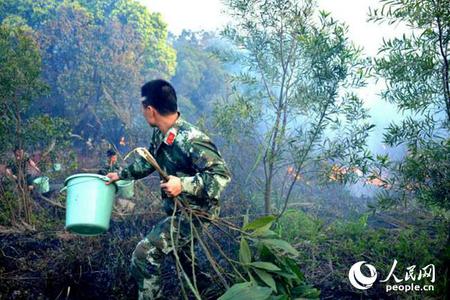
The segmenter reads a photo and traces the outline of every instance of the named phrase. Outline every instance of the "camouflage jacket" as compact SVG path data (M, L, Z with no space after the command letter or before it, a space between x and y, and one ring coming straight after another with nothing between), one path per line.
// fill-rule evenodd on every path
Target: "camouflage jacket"
M189 123L179 116L177 120L165 135L155 127L148 151L153 155L160 166L167 174L179 177L182 185L182 192L178 197L179 199L189 203L191 207L212 212L217 210L219 206L219 198L221 193L232 178L227 166L218 150L207 135L203 133L193 125ZM119 175L121 179L139 179L144 177L156 170L144 159L139 157L136 161L121 171ZM164 208L167 214L173 213L173 200L170 198L161 190L162 197L164 204Z
M120 171L120 167L118 163L111 164L107 162L105 162L102 169L98 170L98 172L97 173L101 175L105 175L112 172L118 172Z
M24 174L29 174L30 172L28 171L30 171L28 166L30 159L29 155L26 153L25 153L22 159L17 160L15 157L9 160L7 164L7 168L11 170L11 172L15 175L17 175L19 169L26 173Z

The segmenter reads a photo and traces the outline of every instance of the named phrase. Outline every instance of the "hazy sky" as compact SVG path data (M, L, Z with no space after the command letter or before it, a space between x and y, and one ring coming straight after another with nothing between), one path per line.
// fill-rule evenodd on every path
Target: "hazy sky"
M151 11L160 12L168 25L169 31L179 35L183 29L200 30L212 30L220 28L227 23L228 18L223 12L224 8L220 0L140 0L140 2L147 6ZM375 55L383 37L391 37L404 31L404 28L399 27L375 24L366 22L368 10L368 7L379 7L378 0L318 0L319 8L331 12L334 18L345 22L349 27L349 37L358 45L364 47L367 54L371 55Z
M224 25L227 21L227 17L222 13L223 7L220 0L138 0L143 4L147 6L151 11L160 12L168 25L169 31L176 34L181 33L182 29L201 30L214 30Z

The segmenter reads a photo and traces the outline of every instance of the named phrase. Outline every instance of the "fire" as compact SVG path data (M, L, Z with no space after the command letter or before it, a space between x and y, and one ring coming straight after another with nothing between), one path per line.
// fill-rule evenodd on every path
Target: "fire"
M389 189L393 186L383 179L379 177L374 177L376 178L368 179L367 178L366 183L377 187L381 187L387 189Z
M333 165L329 176L330 181L333 181L342 180L344 175L348 173L352 173L357 175L358 177L362 177L364 174L359 168L355 167L351 167L351 168L343 166Z
M343 179L343 175L344 175L348 172L348 168L344 167L340 167L337 165L333 165L329 176L330 181L339 181Z
M125 146L126 145L125 138L122 136L119 143L121 146Z
M290 166L287 168L287 173L289 174L293 174L294 170L294 167Z
M358 177L362 177L364 173L358 168L354 167L352 168L352 172L356 174Z
M296 176L296 171L294 167L293 166L289 166L287 169L287 174L291 176L293 179L295 176L295 180L298 181L302 179L300 178L302 178L300 174L297 174Z

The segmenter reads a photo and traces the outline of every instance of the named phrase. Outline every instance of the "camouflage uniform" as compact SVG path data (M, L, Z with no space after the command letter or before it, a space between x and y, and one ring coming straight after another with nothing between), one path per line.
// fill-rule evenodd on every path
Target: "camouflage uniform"
M219 152L208 136L179 116L174 125L169 129L165 135L158 129L154 130L149 150L160 166L167 174L179 177L182 185L182 192L177 198L185 203L189 203L190 207L212 213L218 212L219 204L219 196L231 179L230 173ZM172 219L174 201L161 190L164 209L169 216L158 223L145 238L138 243L133 253L131 263L131 274L137 279L139 287L139 299L155 299L162 298L160 285L161 265L165 255L173 252L170 234L171 222L173 218L174 234L178 236L176 249L184 256L186 246L190 240L191 233L189 220L185 220L178 212ZM135 162L120 172L120 179L141 179L156 170L143 158L138 158Z
M103 168L98 171L97 173L101 175L105 175L109 173L115 172L119 172L120 171L120 167L118 163L117 162L112 164L107 161L106 163L105 161Z
M7 166L7 168L11 170L12 174L16 175L17 176L19 172L21 169L24 173L25 180L28 186L29 185L33 185L33 180L37 177L33 175L32 175L30 171L29 165L30 159L29 155L25 152L22 158L18 160L15 158L9 160Z

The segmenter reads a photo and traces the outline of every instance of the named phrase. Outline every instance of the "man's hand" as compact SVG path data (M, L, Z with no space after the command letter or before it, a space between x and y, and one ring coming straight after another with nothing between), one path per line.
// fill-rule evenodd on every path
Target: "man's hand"
M41 171L33 160L30 159L29 162L30 165L38 174L42 172Z
M175 197L179 195L182 191L182 187L180 178L177 178L179 177L169 175L169 181L165 182L161 181L161 185L160 186L169 197Z
M120 180L119 174L115 172L114 173L110 173L106 174L106 178L107 177L111 180L107 182L106 181L106 185L108 185L114 183L116 181Z
M7 176L16 180L17 180L17 176L13 174L11 169L7 168L6 170L6 174Z

